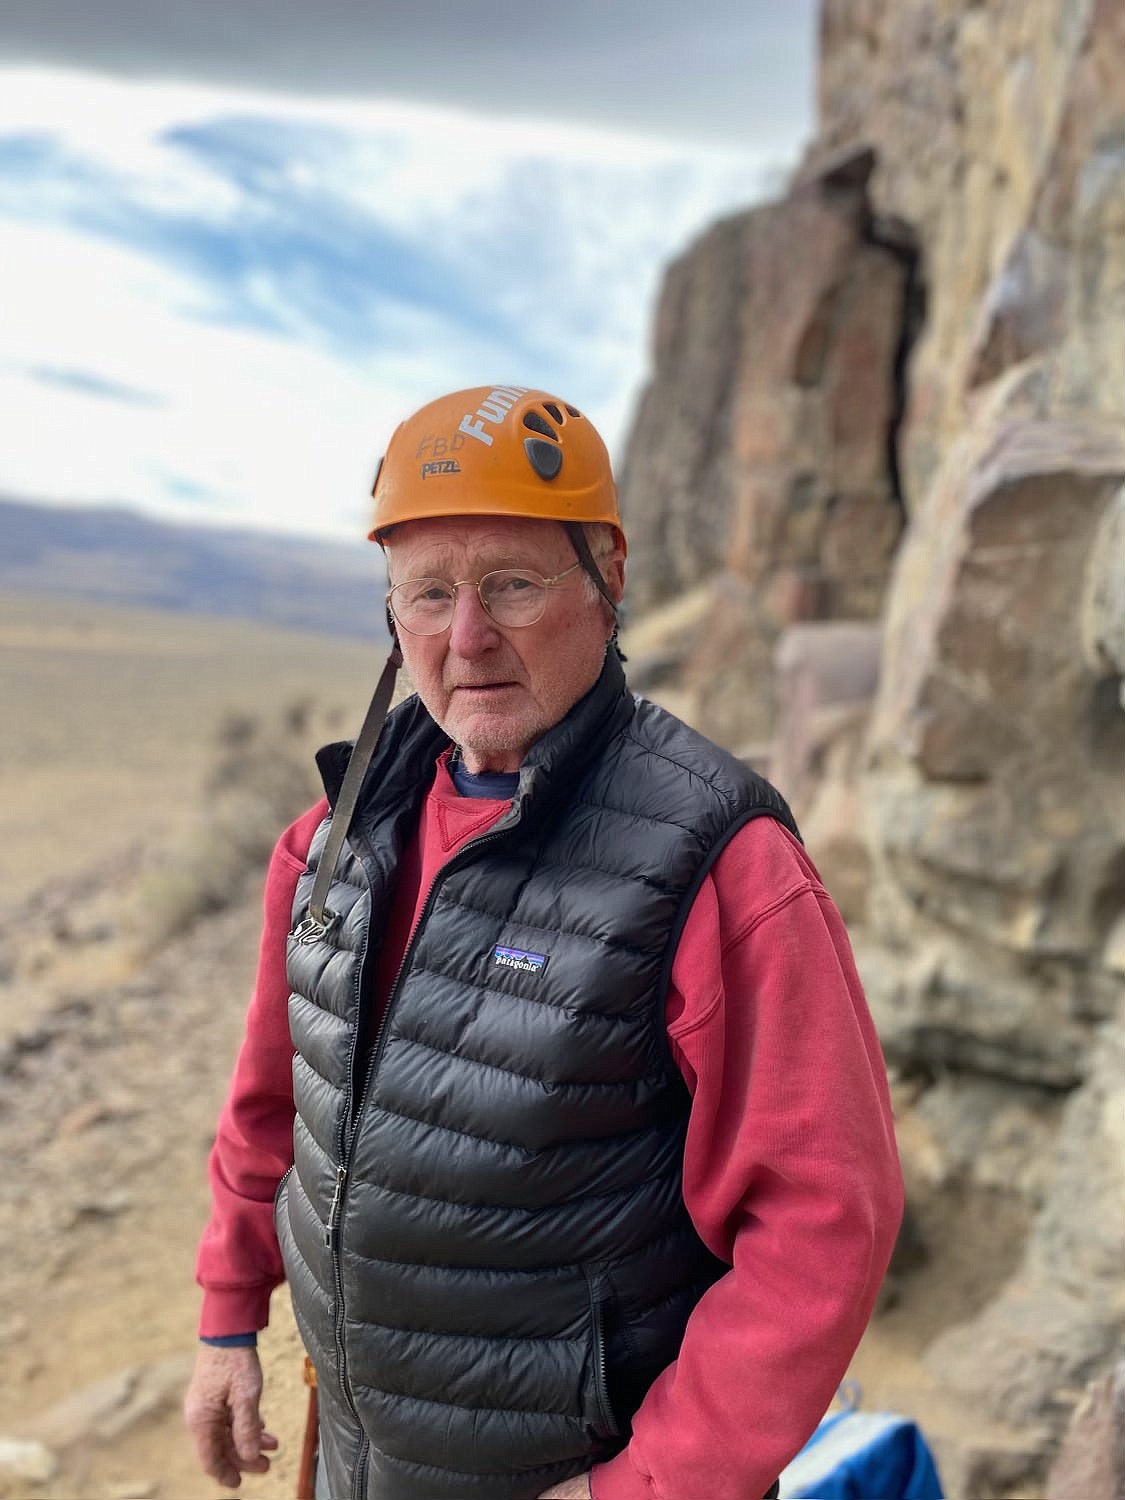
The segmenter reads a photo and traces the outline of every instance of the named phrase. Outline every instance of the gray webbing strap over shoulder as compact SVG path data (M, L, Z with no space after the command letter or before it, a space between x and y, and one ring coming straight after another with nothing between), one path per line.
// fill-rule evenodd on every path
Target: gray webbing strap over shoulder
M311 941L324 935L337 919L337 914L327 909L326 902L337 863L349 830L361 788L387 716L402 655L396 641L384 666L351 754L333 811L330 825L317 867L307 914L292 935L297 942Z

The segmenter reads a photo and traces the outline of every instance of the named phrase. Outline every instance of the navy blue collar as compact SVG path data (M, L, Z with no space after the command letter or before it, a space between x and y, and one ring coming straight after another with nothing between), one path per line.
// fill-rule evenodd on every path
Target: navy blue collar
M458 756L451 762L449 767L451 778L459 794L465 797L509 801L515 796L520 780L519 773L486 772L478 774L471 773L466 769Z

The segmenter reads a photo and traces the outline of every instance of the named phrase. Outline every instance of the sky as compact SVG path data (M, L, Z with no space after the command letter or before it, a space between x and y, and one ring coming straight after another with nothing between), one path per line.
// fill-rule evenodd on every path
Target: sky
M811 133L814 0L619 4L574 0L565 7L466 6L459 0L359 4L354 0L199 0L191 6L144 0L5 0L0 30L0 495L40 501L125 504L165 518L349 537L362 534L373 467L395 423L429 398L463 386L491 383L543 386L590 413L618 457L648 368L650 325L663 268L716 218L776 194Z

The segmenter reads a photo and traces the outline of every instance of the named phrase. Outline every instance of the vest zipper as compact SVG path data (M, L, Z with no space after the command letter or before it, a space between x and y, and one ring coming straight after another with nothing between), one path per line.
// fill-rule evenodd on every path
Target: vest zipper
M610 1400L608 1385L608 1361L605 1318L605 1293L600 1281L596 1284L587 1272L587 1279L591 1312L591 1336L594 1359L595 1400L604 1429L602 1436L609 1437L615 1436L619 1429Z
M344 1187L347 1175L347 1169L342 1165L337 1168L335 1188L329 1211L325 1232L325 1244L327 1248L332 1249L337 1225Z
M325 1227L324 1241L330 1255L335 1293L335 1305L333 1311L333 1331L337 1373L341 1391L362 1434L362 1425L348 1376L343 1332L344 1324L344 1294L339 1229L350 1162L350 1150L354 1133L349 1130L356 1058L360 1036L360 1014L364 970L369 952L369 929L365 936L356 971L354 1009L356 1018L355 1033L349 1058L347 1087L338 1139L339 1162L336 1171L334 1190ZM366 844L366 839L354 824L348 836ZM353 1489L359 1481L360 1458L357 1457L356 1470L353 1474ZM365 862L361 858L360 863L370 888L370 880ZM361 1458L366 1442L365 1437L360 1450Z
M295 1166L292 1163L286 1170L279 1182L274 1195L274 1213L276 1214L280 1198L282 1193L285 1188L289 1178L295 1170Z
M430 886L412 936L397 971L372 1046L362 1088L353 1108L352 1104L355 1063L360 1037L360 1008L363 989L363 971L369 947L369 932L365 934L363 950L357 969L355 1014L356 1032L349 1065L348 1088L339 1139L340 1164L337 1168L334 1192L325 1229L325 1244L331 1256L336 1297L334 1316L334 1337L339 1383L352 1414L363 1431L347 1371L343 1332L345 1318L340 1225L350 1161L363 1109L383 1046L388 1021L405 972L431 907L435 892L443 879L469 861L467 857L491 842L501 842L515 825L501 831L490 833L467 845L438 872ZM361 1500L359 1489L369 1442L365 1434L353 1475L353 1500ZM348 837L355 836L366 845L366 840L354 825Z
M366 1474L370 1450L370 1442L366 1434L362 1438L353 1474L351 1490L351 1500L363 1500L366 1483Z

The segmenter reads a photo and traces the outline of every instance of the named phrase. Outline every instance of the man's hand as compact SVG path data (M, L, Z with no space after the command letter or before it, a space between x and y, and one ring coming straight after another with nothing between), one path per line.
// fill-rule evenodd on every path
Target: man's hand
M185 1419L195 1441L198 1457L204 1472L226 1488L238 1488L242 1473L264 1473L271 1467L267 1452L278 1448L278 1439L264 1429L258 1408L262 1389L262 1374L257 1350L252 1347L224 1348L203 1344L183 1403Z
M589 1480L589 1476L584 1474L567 1480L541 1493L539 1500L591 1500L592 1492Z

